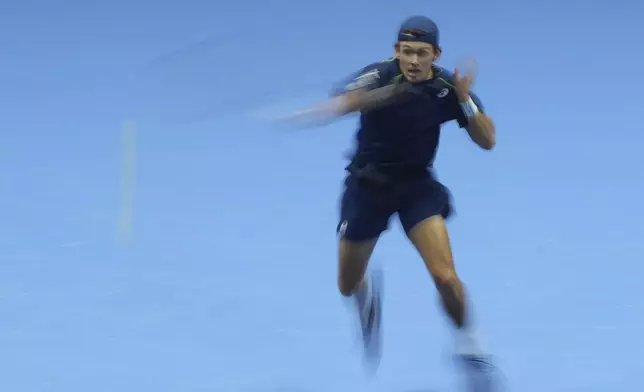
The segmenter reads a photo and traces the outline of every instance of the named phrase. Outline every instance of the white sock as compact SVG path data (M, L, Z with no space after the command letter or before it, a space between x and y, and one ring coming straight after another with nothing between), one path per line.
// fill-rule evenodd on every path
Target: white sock
M466 327L464 328L458 329L455 331L455 335L456 353L460 355L481 355L484 353L477 335L475 331L472 329Z
M369 286L366 284L361 284L359 289L353 294L353 298L354 296L359 311L362 312L366 309L366 305L367 305L370 298L369 291Z

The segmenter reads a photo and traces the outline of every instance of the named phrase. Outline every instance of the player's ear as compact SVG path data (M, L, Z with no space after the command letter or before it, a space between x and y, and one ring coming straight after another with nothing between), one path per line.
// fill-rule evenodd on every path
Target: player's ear
M433 61L436 62L440 59L442 52L442 50L440 46L436 46L435 48L434 46L434 52Z
M394 45L394 56L395 58L399 58L400 50L400 45L397 41Z

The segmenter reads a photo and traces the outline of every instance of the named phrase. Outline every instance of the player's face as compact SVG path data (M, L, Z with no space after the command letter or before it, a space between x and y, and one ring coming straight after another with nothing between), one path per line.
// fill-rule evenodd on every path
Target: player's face
M399 61L401 70L406 79L411 82L425 81L431 77L432 64L440 57L440 51L435 49L431 44L420 42L399 42L395 48L395 54Z

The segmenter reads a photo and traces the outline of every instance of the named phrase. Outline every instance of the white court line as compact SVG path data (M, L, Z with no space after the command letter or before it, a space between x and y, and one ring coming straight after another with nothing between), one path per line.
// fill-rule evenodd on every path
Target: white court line
M133 120L128 120L123 126L121 130L122 145L121 178L119 218L118 231L117 236L120 243L123 244L131 241L133 236L136 175L136 138L137 134L136 125Z

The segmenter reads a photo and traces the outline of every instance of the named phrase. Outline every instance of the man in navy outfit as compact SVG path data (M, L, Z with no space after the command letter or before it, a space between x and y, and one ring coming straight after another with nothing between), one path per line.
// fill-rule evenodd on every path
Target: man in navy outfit
M450 72L434 64L441 55L438 28L434 22L424 16L413 16L401 25L392 59L372 64L359 71L339 88L335 89L330 100L298 114L328 120L353 112L361 113L355 153L348 165L338 227L339 238L339 271L338 282L340 293L355 300L361 323L365 349L368 358L378 361L380 357L381 282L382 276L379 272L365 277L368 262L380 235L387 230L390 217L397 214L406 234L421 256L435 284L445 311L455 327L457 357L471 376L475 390L489 390L491 383L489 358L481 351L472 330L464 287L456 272L445 222L451 212L449 190L434 177L433 166L442 124L454 120L467 131L473 142L487 151L495 147L495 127L477 96L470 90L474 76L472 72Z

